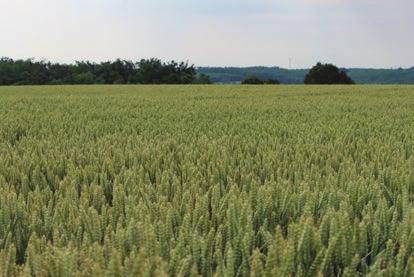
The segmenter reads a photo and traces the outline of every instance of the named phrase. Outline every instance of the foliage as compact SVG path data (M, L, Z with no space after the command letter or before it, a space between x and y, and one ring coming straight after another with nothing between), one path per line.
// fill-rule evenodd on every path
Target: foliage
M278 67L266 67L258 66L256 67L198 67L197 72L206 74L210 76L211 80L215 83L241 83L246 76L256 76L261 79L264 80L276 78L278 80L282 83L289 84L298 84L303 83L303 79L308 70L302 69L294 70L290 70Z
M87 61L73 64L56 64L45 61L23 60L14 60L7 58L2 58L0 61L0 85L40 85L49 84L53 85L62 84L163 84L190 84L196 81L196 71L194 67L185 62L178 63L174 61L166 63L154 58L140 61L136 63L129 61L119 59L113 62L92 63ZM205 78L200 81L205 81Z
M259 78L256 76L248 76L240 83L243 84L264 84L264 81Z
M302 84L306 74L308 73L309 69L288 69L277 67L246 67L242 68L234 67L201 67L197 68L198 73L203 73L209 75L212 81L216 83L239 83L243 80L245 76L253 75L257 76L263 80L276 77L281 83L288 84ZM359 68L347 68L346 71L349 76L358 84L414 84L414 67L407 69L381 69Z
M414 67L405 69L401 68L391 69L368 69L350 68L346 70L348 74L356 83L365 84L414 84Z
M193 82L193 84L213 84L213 83L208 75L201 73L202 74L198 74L197 78Z
M1 87L0 95L0 276L250 276L414 276L414 86L340 86L336 87L220 86L56 86L52 87Z
M268 80L264 81L265 84L274 85L280 84L280 82L276 79L266 79Z
M306 84L354 84L354 81L348 76L346 72L340 70L335 66L331 64L325 64L317 63L308 73L305 77L304 82Z
M256 76L248 76L240 83L245 85L248 84L256 84L254 85L266 84L271 85L280 84L280 82L279 81L275 79L271 79L263 80L259 78Z

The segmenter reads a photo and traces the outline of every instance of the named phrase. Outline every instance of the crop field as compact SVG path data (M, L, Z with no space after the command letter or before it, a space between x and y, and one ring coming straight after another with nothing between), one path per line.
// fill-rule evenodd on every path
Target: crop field
M414 86L88 86L0 87L0 276L359 276L414 276Z

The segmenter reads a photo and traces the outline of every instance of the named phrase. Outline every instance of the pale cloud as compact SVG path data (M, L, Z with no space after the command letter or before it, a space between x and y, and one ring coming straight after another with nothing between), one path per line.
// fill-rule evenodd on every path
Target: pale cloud
M297 67L307 67L319 60L334 62L341 66L362 66L383 67L414 66L412 50L414 46L414 20L410 12L414 9L414 1L402 0L389 1L381 0L282 0L278 1L264 0L215 0L205 1L183 0L123 0L119 1L111 0L0 0L0 31L2 38L0 45L0 55L22 58L33 57L69 62L79 59L105 60L119 57L133 59L156 56L165 59L189 60L199 65L273 65L288 66L289 56Z

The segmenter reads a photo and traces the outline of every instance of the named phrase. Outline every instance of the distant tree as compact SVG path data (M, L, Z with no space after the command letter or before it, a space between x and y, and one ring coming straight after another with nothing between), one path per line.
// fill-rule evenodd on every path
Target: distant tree
M136 64L137 70L137 79L139 83L146 84L189 84L193 83L196 78L196 71L193 65L190 66L187 62L183 62L179 63L172 61L168 63L164 63L160 60L155 58L151 58L153 59L142 60Z
M264 81L259 78L259 77L252 75L253 76L248 76L240 83L243 84L264 84Z
M276 79L269 79L265 81L265 84L269 84L274 85L280 84L280 82Z
M304 82L306 84L354 84L354 81L348 76L346 72L340 70L335 66L331 64L327 64L317 63L309 72L305 77Z
M309 69L294 69L290 70L277 67L245 67L241 68L237 67L198 67L196 72L201 73L208 74L213 82L218 83L239 83L247 76L256 75L254 76L259 76L264 80L277 76L277 79L284 84L303 84L305 76L309 71ZM356 83L360 84L414 84L414 67L401 70L395 69L377 69L361 68L343 69Z
M137 69L138 67L137 74L137 80L139 80L139 83L148 84L155 83L159 83L162 75L162 64L161 60L153 58L151 59L143 59L136 64Z
M72 80L74 84L94 84L96 80L96 79L93 73L91 72L83 72L85 73L81 73L74 75Z
M144 59L137 63L120 59L99 63L94 63L87 61L78 61L74 64L55 64L45 61L34 61L33 59L23 60L14 60L7 58L0 58L0 85L32 85L55 84L135 84L139 83L146 84L190 84L196 81L206 83L210 82L208 77L199 75L199 80L197 80L197 73L193 65L183 62L178 63L174 61L165 63L158 59Z
M200 73L194 81L193 84L213 84L213 83L208 75L201 73L201 75Z

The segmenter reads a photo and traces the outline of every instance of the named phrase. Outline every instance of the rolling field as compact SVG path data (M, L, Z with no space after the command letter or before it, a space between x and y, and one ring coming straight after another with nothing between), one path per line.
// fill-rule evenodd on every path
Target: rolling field
M331 276L414 276L414 86L66 86L45 87L0 87L0 276Z

